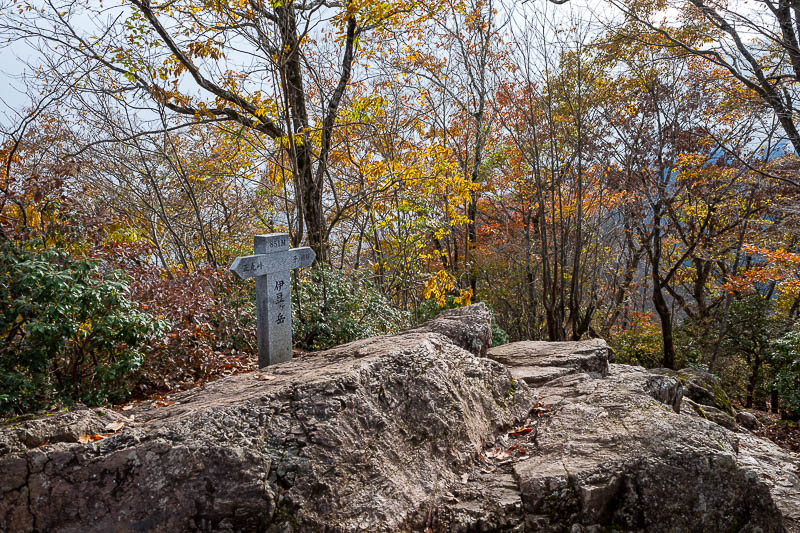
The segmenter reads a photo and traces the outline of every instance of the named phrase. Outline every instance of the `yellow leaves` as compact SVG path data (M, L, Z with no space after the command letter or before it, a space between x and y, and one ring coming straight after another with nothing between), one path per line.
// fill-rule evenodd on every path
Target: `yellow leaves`
M684 169L700 168L707 163L710 157L706 154L690 152L684 152L678 154L676 158L678 166Z
M440 307L444 306L447 302L447 295L454 290L456 283L455 277L447 271L440 269L431 275L426 281L422 296L427 300L434 299ZM471 289L464 290L458 289L459 295L452 299L454 304L461 305L470 305L473 294Z
M117 224L111 224L105 238L104 245L111 246L122 243L130 244L142 241L142 240L147 241L147 236L143 229L133 226Z
M86 318L88 319L82 323L79 327L76 333L79 338L87 338L91 334L92 328L92 322L90 318Z
M196 41L188 43L187 52L188 57L201 58L210 58L216 60L223 58L222 48L221 44L210 39L205 41Z
M447 227L443 227L438 229L434 232L434 238L438 240L441 240L451 233L451 229ZM437 250L436 251L437 253L441 253Z
M264 97L260 91L256 91L250 98L251 103L257 108L255 115L261 120L266 119L276 121L279 116L279 109L277 100L270 97Z
M473 296L473 292L472 289L464 290L459 289L460 295L454 298L454 303L465 306L471 305L471 300Z
M447 293L455 286L456 280L450 273L442 269L434 273L426 282L423 292L424 299L435 299L439 306L445 306Z
M385 115L385 111L387 104L387 100L381 96L370 96L368 97L354 97L352 102L348 109L343 112L343 121L348 122L357 122L366 123L371 121L376 118L381 118Z
M291 170L291 166L283 165L274 162L270 162L266 175L268 182L275 187L281 187L286 183L292 181L293 175Z
M345 20L355 16L358 26L372 26L376 31L381 31L389 27L396 27L403 22L398 15L403 14L406 10L402 9L402 2L389 2L382 0L349 0L346 4L346 8L341 11L336 18L336 24L342 30L345 26Z

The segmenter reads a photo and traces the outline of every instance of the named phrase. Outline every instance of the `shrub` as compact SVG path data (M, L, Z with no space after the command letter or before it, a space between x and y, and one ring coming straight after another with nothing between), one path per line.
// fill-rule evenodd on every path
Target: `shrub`
M707 363L708 357L718 340L716 323L710 318L700 320L687 317L673 328L674 344L676 355L676 368L682 368L686 367L704 370L708 367Z
M784 411L787 418L800 418L800 323L792 330L771 342L770 351L770 360L776 369L774 385L783 403Z
M255 368L257 359L256 324L253 284L236 278L226 270L202 269L195 271L176 270L169 273L160 269L142 269L135 271L134 298L151 312L167 318L171 326L161 340L152 346L151 353L139 371L137 392L142 394L186 388L223 375Z
M740 398L748 409L754 405L763 406L769 393L772 369L768 367L771 339L780 336L785 329L785 323L773 311L772 301L759 294L751 294L733 299L729 309L728 324L725 336L721 339L720 346L725 360L720 373L729 395ZM730 372L738 367L744 371Z
M492 342L492 346L497 346L509 343L509 337L506 331L502 328L500 326L497 321L495 312L490 307L491 317Z
M647 322L636 329L624 331L614 336L610 343L615 353L617 363L642 366L648 368L656 368L661 366L663 357L663 345L660 327Z
M293 336L297 345L310 350L322 349L359 339L377 335L393 333L407 326L409 321L408 314L393 307L390 301L377 287L358 272L348 273L323 265L298 273L292 292Z
M69 403L80 400L91 405L123 399L130 391L132 374L143 364L146 341L165 330L165 323L142 311L128 298L129 285L118 271L103 272L95 261L71 259L67 254L54 250L33 251L18 247L7 241L0 246L0 333L4 341L0 349L0 413L21 412L47 407L59 401Z

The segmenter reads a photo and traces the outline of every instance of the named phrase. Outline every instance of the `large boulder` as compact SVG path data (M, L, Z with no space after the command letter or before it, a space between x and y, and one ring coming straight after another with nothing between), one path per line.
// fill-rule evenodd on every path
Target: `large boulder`
M520 487L520 496L529 528L544 531L590 531L614 526L625 531L784 531L783 519L780 507L770 492L769 484L743 463L738 436L711 422L675 412L673 401L660 402L661 391L680 385L655 379L645 370L619 365L611 365L608 377L600 380L582 373L560 378L541 388L540 393L559 398L548 415L540 418L536 427L535 453L511 465ZM800 500L800 485L789 458L773 447L773 451L785 461L773 473L791 476L794 488L783 509L788 515Z
M508 366L514 377L533 385L539 385L553 379L577 372L584 372L598 376L605 376L608 370L608 348L605 342L599 338L586 341L568 342L524 341L493 347L487 352L489 357Z
M250 373L219 380L206 386L125 412L125 418L89 410L7 425L0 430L4 452L0 459L0 531L116 531L394 531L415 529L446 490L455 483L499 430L526 416L533 401L533 391L521 384L515 384L504 365L475 355L485 351L491 334L488 309L481 304L446 315L416 330L393 336L368 339ZM64 431L64 424L91 435L83 436ZM111 435L92 443L104 432Z
M0 531L326 531L331 532L404 531L549 531L556 532L623 531L800 531L800 487L797 458L750 434L732 432L709 419L681 411L685 387L677 375L622 365L608 365L605 343L517 343L487 350L490 334L488 309L479 304L452 312L421 327L396 335L364 340L251 373L220 380L204 387L119 413L108 410L84 410L33 421L16 422L0 428Z
M681 411L710 420L733 431L740 430L737 421L737 414L717 377L710 373L699 369L686 368L678 371L659 369L651 372L672 376L679 380L684 390L684 396Z
M685 390L685 397L699 405L712 407L730 416L735 416L736 413L718 378L709 372L697 369L689 368L685 368L673 373L681 383ZM670 371L661 370L666 372Z
M715 394L700 394L711 389L708 380L691 372L651 371L627 365L609 365L607 375L583 362L602 352L603 341L593 341L595 347L589 351L583 343L555 343L551 354L540 343L513 343L488 353L511 367L512 374L537 385L538 416L527 422L526 432L516 431L495 443L483 456L486 466L473 471L463 489L454 494L463 501L441 513L440 527L466 531L485 530L486 516L514 515L516 522L508 531L582 532L615 530L634 531L800 531L800 460L770 442L726 429L727 419L718 422L685 409L685 382L696 384L688 391L710 412ZM517 482L515 495L494 488L509 476ZM568 368L569 372L545 381L539 369ZM502 502L514 502L514 506L502 508Z

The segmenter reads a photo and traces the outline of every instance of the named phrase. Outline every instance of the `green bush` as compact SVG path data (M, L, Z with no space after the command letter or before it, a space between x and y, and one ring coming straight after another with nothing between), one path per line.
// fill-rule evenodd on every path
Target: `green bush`
M636 330L630 330L624 331L614 336L610 343L615 354L617 363L642 366L648 368L656 368L661 366L663 357L663 343L660 328L647 324Z
M759 294L751 294L735 298L730 305L726 333L720 342L721 362L719 374L723 384L732 398L737 398L748 408L753 406L764 407L772 386L774 373L769 364L769 353L772 339L780 337L786 329L785 321L775 314L772 301Z
M775 376L774 385L783 403L785 414L788 418L800 418L800 323L793 330L772 341L770 348L770 360L775 369Z
M718 340L716 323L712 319L696 320L688 317L674 327L673 332L674 346L676 354L676 368L683 368L687 367L696 369L707 370L708 355L712 352Z
M87 260L74 260L64 253L52 250L29 251L5 241L0 247L0 334L3 338L0 357L0 414L28 411L48 407L58 402L71 403L78 400L91 405L124 398L132 385L130 378L143 362L143 347L150 338L164 330L165 323L138 309L128 297L128 285L118 272L102 272L97 263Z
M490 306L491 318L492 342L492 346L498 346L509 343L509 337L506 331L498 324L494 310Z
M413 316L413 321L415 325L421 324L436 317L443 311L460 307L460 305L454 302L454 296L448 296L445 301L445 305L441 307L434 298L424 300L414 309Z
M373 284L360 273L348 273L322 265L298 274L297 281L292 292L293 336L298 346L311 350L323 349L359 339L377 335L393 333L409 325L408 314L393 307L389 299Z

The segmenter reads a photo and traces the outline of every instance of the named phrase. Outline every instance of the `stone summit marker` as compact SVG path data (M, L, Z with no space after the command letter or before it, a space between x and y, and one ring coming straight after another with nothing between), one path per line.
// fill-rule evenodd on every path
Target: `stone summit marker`
M289 237L285 232L254 236L254 255L235 258L230 270L243 279L254 277L256 282L257 329L260 368L273 364L290 360L292 355L291 305L290 300L290 269L311 266L315 258L315 252L309 247L304 247L289 249Z

